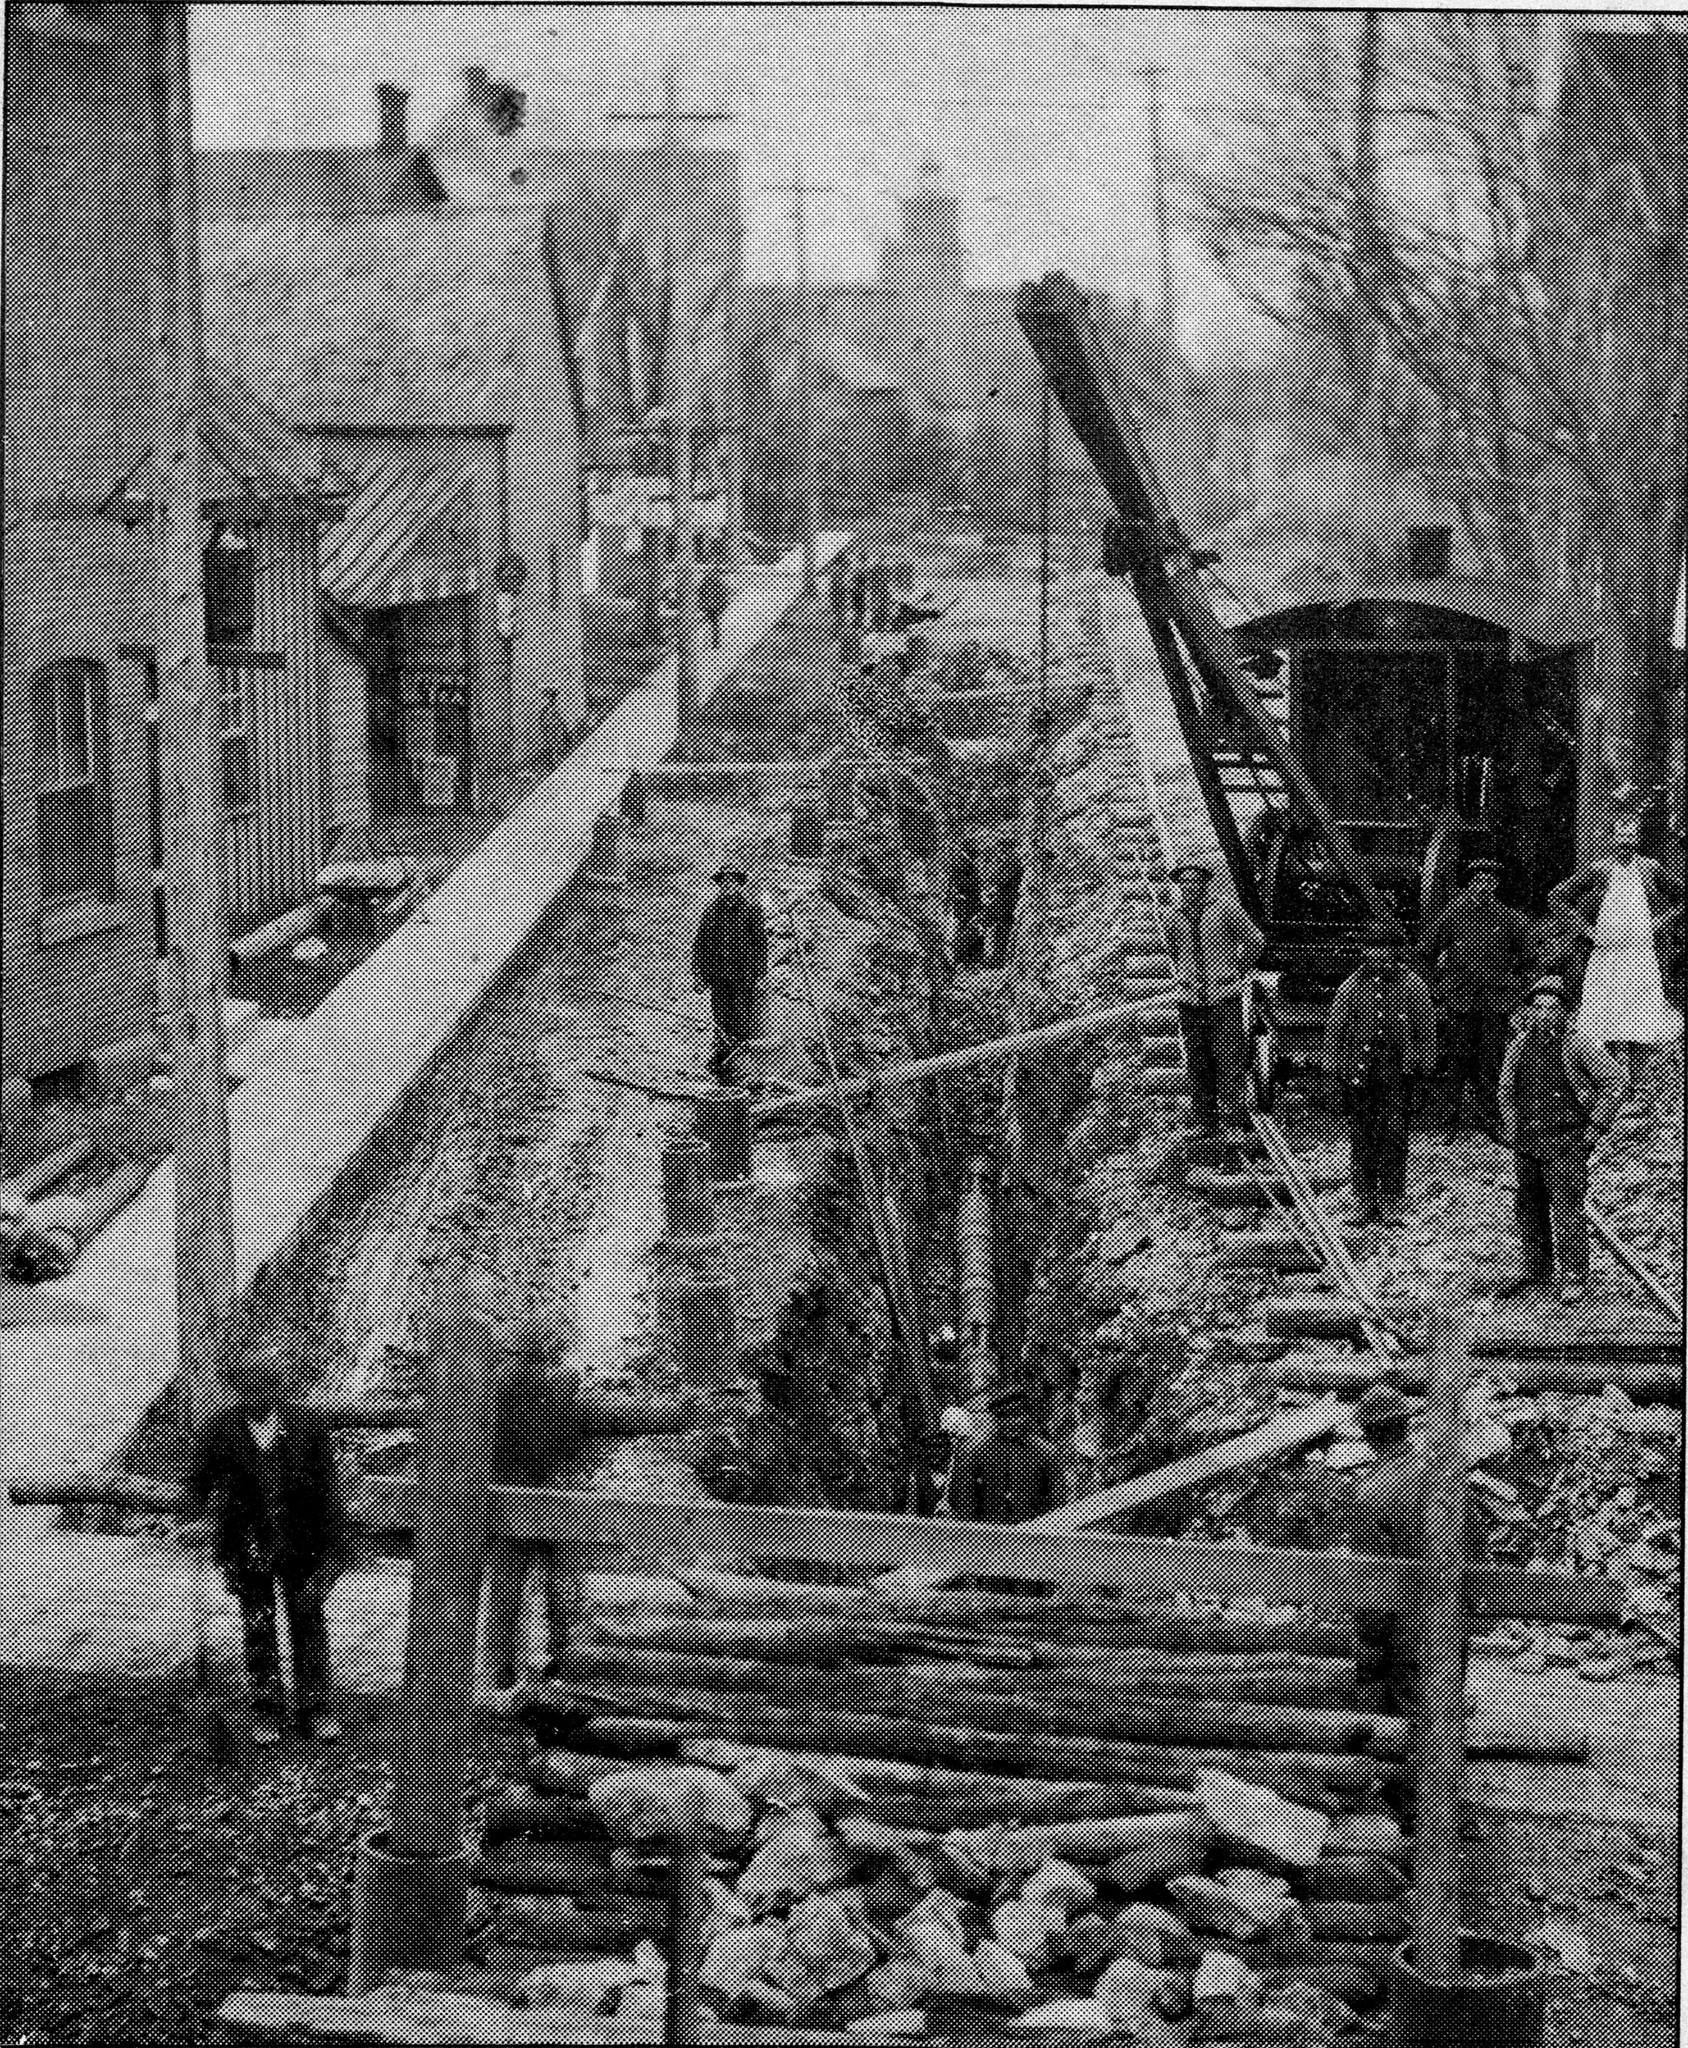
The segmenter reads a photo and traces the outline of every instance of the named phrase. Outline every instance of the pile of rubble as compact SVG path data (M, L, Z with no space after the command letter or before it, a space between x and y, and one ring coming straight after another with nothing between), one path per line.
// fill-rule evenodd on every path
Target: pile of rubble
M532 1770L549 1797L528 1795L523 1813L543 1833L547 1803L572 1817L571 1858L596 1854L605 1880L649 1891L675 1833L703 1841L711 1857L700 1988L716 2015L901 2038L938 2030L1131 2034L1147 2041L1330 2040L1360 2027L1359 2013L1377 2001L1387 1946L1405 1935L1408 1847L1392 1816L1379 1811L1332 1816L1210 1768L1197 1771L1188 1794L976 1778L969 1794L951 1794L973 1823L936 1830L887 1822L941 1778L913 1766L827 1759L702 1740L686 1750L700 1761L623 1766L602 1758L540 1753ZM654 2016L664 1995L662 1961L647 1941L631 1958L555 1963L520 1973L527 1998L568 1999L625 2018ZM482 1941L505 1942L501 1965L573 1919L536 1898L503 1910Z

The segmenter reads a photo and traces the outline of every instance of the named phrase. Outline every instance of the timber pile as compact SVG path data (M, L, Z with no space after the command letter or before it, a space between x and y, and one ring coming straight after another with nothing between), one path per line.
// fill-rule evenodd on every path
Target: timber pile
M716 1574L695 1582L705 1600L591 1617L546 1681L502 1698L534 1737L526 1787L488 1800L474 1879L485 1908L479 1956L521 1976L540 1951L635 1946L661 1925L662 1843L677 1826L700 1833L712 1856L703 1997L719 2018L849 2033L1127 2031L1173 2040L1328 2039L1380 1994L1388 1951L1406 1933L1407 1845L1379 1797L1404 1771L1405 1724L1359 1708L1356 1667L1337 1628L1278 1614L1207 1615L1102 1597L928 1591L891 1597ZM599 2003L618 2018L647 2011L649 1971Z

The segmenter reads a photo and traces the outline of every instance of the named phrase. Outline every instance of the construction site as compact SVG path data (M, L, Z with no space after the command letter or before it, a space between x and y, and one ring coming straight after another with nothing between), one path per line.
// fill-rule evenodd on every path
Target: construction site
M1519 1012L1608 942L1558 889L1629 807L1666 895L1681 896L1679 812L1623 787L1536 799L1538 703L1576 723L1598 629L1529 587L1459 574L1459 535L1419 509L1394 568L1261 594L1174 517L1132 358L1100 297L1054 271L1012 296L1042 397L1023 521L914 491L835 524L818 517L808 444L798 527L708 598L676 511L678 648L614 676L496 818L439 856L347 859L269 949L245 941L242 1035L214 1077L226 1144L222 1269L193 1229L207 1169L184 1142L204 1039L173 1038L175 1069L8 1157L0 1318L11 1454L0 1684L6 2040L813 2047L904 2040L1663 2047L1679 2033L1684 1072L1680 1034L1606 1057L1569 1254L1562 1205L1522 1280L1521 1020L1471 1119L1434 940L1488 869L1516 911ZM220 1415L245 1442L322 1441L341 1534L311 1593L326 1628L313 1695L308 1610L279 1562L297 1726L284 1727L268 1566L268 1667L207 1445ZM1434 984L1433 1055L1404 1078L1399 1188L1362 1177L1361 1088L1331 1035L1352 986L1404 957ZM1205 887L1251 936L1229 1055L1206 1022ZM723 902L763 943L728 1008L706 935ZM1683 944L1668 911L1647 935L1667 1015L1682 1005ZM1106 516L1062 512L1049 451L1058 431ZM230 1018L227 930L218 933L217 1060Z

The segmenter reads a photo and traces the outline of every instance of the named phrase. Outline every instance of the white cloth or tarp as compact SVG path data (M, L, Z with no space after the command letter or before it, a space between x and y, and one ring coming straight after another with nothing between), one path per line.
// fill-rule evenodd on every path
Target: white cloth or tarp
M1577 1026L1595 1043L1657 1045L1672 1043L1684 1032L1684 1018L1666 1002L1650 910L1642 875L1635 865L1621 863L1615 867L1594 925L1594 944L1585 976Z

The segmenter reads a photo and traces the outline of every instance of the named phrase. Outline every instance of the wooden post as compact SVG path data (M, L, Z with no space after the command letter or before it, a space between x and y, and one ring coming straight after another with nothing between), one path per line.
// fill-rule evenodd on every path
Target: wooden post
M703 2025L699 1980L703 1956L703 1932L709 1910L707 1883L708 1859L696 1841L679 1841L672 1846L668 1968L664 2039L668 2048L688 2048L702 2039Z
M390 1842L395 1855L423 1858L457 1855L462 1845L478 1646L480 1595L487 1543L492 1474L493 1334L486 1320L463 1305L436 1322L428 1348L422 1425L419 1439L415 1535Z
M173 5L150 9L155 163L164 221L151 304L153 493L158 510L157 645L168 947L160 962L172 1068L171 1113L177 1209L176 1255L181 1379L191 1428L226 1398L215 1376L234 1299L235 1262L224 1009L229 963L222 884L223 811L218 698L207 659L203 587L203 481L198 439L201 331L186 7Z
M1458 1306L1437 1306L1430 1319L1423 1560L1417 1612L1419 1709L1416 1751L1417 1770L1413 1950L1415 1969L1433 1979L1453 1981L1461 1969L1458 1868L1459 1804L1465 1752L1464 1648L1466 1475L1463 1410L1469 1363L1469 1336Z

